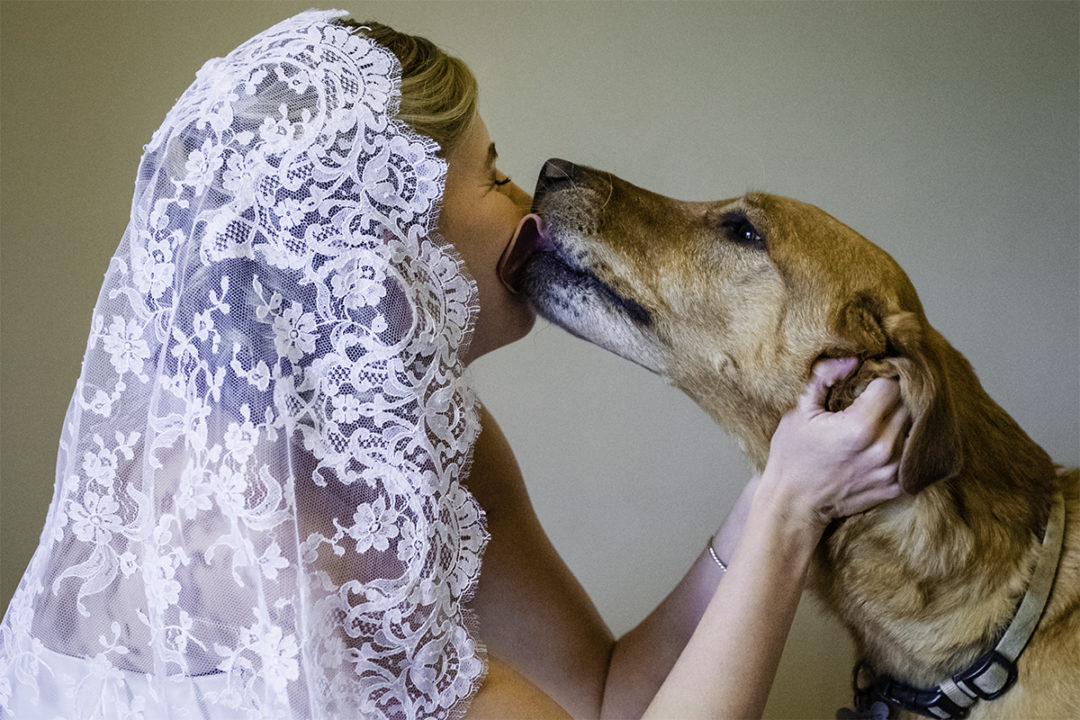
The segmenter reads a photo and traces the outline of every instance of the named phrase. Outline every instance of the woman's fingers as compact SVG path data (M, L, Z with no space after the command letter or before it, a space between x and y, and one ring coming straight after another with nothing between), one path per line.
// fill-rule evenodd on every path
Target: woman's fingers
M902 402L899 382L893 378L878 377L872 380L858 397L842 412L857 415L864 420L883 419L893 409Z
M902 490L899 484L895 479L897 466L893 464L882 468L883 474L889 476L892 480L878 483L865 485L860 491L846 498L844 505L838 509L834 517L844 517L857 514L869 509L883 502L894 499L902 494Z
M824 411L828 390L831 386L848 375L858 362L855 358L831 358L816 362L812 369L812 375L799 398L798 403L800 409L806 412L811 416Z

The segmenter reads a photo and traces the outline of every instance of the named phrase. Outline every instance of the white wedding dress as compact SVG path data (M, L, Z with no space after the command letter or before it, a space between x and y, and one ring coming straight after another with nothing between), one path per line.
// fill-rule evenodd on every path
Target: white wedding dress
M475 396L462 377L461 354L469 341L477 310L477 290L456 252L436 232L446 167L436 144L395 120L401 69L391 52L332 21L344 13L308 11L262 32L225 57L207 62L146 146L138 171L128 227L110 264L92 318L82 369L67 413L59 449L54 494L39 545L0 626L0 713L14 718L452 718L461 716L484 675L485 663L468 610L487 537L483 512L462 484L480 427Z

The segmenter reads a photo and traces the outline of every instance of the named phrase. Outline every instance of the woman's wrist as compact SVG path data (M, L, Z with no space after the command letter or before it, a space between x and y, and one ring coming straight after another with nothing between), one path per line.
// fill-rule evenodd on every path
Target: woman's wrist
M812 507L799 497L793 483L787 483L777 470L767 466L761 476L759 486L753 497L750 514L771 519L776 525L776 531L783 534L788 540L815 547L819 541L829 521L828 517L817 508Z
M712 551L726 565L734 553L744 529L753 499L760 481L760 474L755 474L746 484L723 522L710 538L709 544Z

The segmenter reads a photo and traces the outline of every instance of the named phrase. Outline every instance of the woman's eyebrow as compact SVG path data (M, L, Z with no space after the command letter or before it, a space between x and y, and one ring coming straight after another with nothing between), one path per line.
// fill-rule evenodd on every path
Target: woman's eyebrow
M488 148L487 157L485 167L493 167L498 156L496 149L495 143L493 141Z

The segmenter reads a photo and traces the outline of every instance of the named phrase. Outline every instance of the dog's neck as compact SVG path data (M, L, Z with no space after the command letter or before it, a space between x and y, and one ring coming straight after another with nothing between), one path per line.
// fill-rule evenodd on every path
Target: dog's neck
M818 549L812 587L852 631L865 658L878 669L915 684L931 685L969 663L994 643L1011 618L1026 587L1056 484L1055 469L1048 455L984 392L967 362L956 351L947 363L952 388L964 395L963 412L957 419L964 453L963 470L956 477L837 524ZM904 620L904 633L889 632Z

